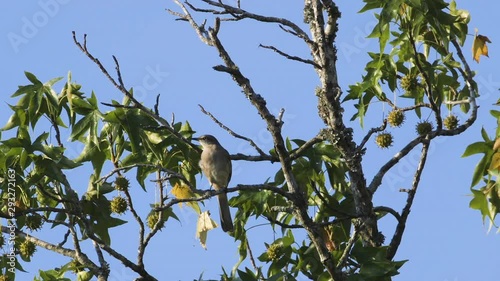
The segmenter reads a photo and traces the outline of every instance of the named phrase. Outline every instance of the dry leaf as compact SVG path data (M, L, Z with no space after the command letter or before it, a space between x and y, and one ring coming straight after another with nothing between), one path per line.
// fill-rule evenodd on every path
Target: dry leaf
M478 34L477 35L477 30L476 28L476 33L474 38L472 50L473 55L473 59L478 63L480 62L480 56L483 55L488 57L488 48L486 43L491 43L491 42L488 37Z
M216 222L212 219L210 217L210 213L209 211L205 211L199 215L198 221L197 223L196 238L198 238L203 248L206 249L206 245L207 235L208 231L212 230L218 226Z

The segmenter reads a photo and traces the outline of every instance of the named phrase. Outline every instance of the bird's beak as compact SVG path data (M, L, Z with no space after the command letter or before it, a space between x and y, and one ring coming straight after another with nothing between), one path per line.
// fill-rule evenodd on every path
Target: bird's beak
M192 140L197 141L199 141L199 138L193 137Z

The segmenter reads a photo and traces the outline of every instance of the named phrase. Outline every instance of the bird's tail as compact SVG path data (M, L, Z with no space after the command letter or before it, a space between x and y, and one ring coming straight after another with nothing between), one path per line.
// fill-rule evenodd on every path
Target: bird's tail
M220 219L222 228L224 232L229 232L233 231L233 224L229 207L227 195L226 193L222 193L218 195L219 208L220 212Z

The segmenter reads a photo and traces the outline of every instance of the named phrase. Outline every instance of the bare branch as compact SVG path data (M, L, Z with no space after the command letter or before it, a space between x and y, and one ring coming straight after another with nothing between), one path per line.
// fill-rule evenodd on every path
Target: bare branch
M426 162L429 147L430 143L426 139L423 143L420 160L415 173L412 185L412 188L408 191L408 195L406 204L402 211L396 230L390 243L387 254L387 259L392 260L394 257L401 242L402 237L406 226L406 222L411 210L411 209L417 189L419 185L421 175Z
M302 39L309 45L314 44L309 37L305 31L301 29L298 25L286 19L282 18L261 15L249 12L243 9L218 2L209 0L201 0L204 2L214 7L222 8L226 12L230 14L237 19L242 19L246 18L255 20L260 22L275 23L290 28L294 32L296 36ZM179 1L173 0L177 3Z
M300 62L314 66L315 68L319 68L321 67L312 60L302 58L295 56L290 55L280 50L273 46L271 46L259 44L259 47L272 50L282 56L290 60L298 61Z
M16 236L27 240L32 242L36 245L43 248L56 253L75 259L77 259L77 251L69 249L56 245L50 243L35 237L27 234L21 231L16 228L15 232ZM99 267L88 258L85 254L80 254L80 258L84 260L84 264L88 266L94 273L98 273ZM11 228L4 226L0 226L1 232L6 233L11 233Z
M337 262L336 267L339 269L343 268L349 256L349 254L353 247L358 235L358 232L355 227L351 235L350 239L349 239L343 252L342 255Z
M199 197L180 199L172 199L167 203L154 209L156 211L160 211L165 210L177 204L181 203L192 202L196 202L203 201L207 199L218 195L222 193L230 193L238 191L248 191L257 192L263 190L269 190L282 196L290 200L294 200L294 197L283 189L275 186L264 184L250 185L246 185L238 184L236 187L219 190L192 190L198 194L204 194Z
M365 136L357 148L358 152L362 152L361 151L364 147L364 146L370 138L374 133L380 132L385 130L387 126L387 119L385 119L384 118L383 123L380 127L371 128L367 134Z
M255 260L253 256L253 253L250 246L248 239L248 237L246 237L246 244L248 251L250 259L250 261L255 271L257 272L259 269L256 264Z
M210 46L214 45L208 37L207 32L202 24L202 26L199 26L193 18L185 6L178 0L172 0L182 9L183 13L183 14L178 13L170 10L166 10L171 14L177 16L182 19L188 21L197 34L201 41Z
M253 147L254 147L261 156L267 156L271 157L271 156L267 154L259 147L256 144L252 139L248 138L236 133L232 130L226 126L210 113L211 112L206 111L202 105L198 104L202 112L208 116L217 124L222 128L228 132L228 133L236 138L245 140L246 141Z
M170 133L197 151L201 151L198 147L185 138L178 132L176 132L170 124L164 119L160 116L154 113L154 111L146 107L135 98L124 86L121 76L118 60L114 56L115 64L115 68L117 72L118 82L111 76L107 70L98 59L93 56L88 50L86 44L86 35L84 35L84 44L82 45L76 38L76 34L73 30L73 41L82 52L91 60L98 66L101 71L114 86L128 98L132 101L134 107L142 111L155 120L167 129L169 133Z
M158 219L151 230L145 238L143 244L141 248L139 248L139 260L138 264L143 266L143 259L145 251L145 250L147 246L151 240L161 228L162 224L163 226L164 221L162 221L162 212L161 210L158 214ZM161 177L160 171L157 171L157 175L156 176L158 180L155 182L157 182L157 186L160 194L160 199L159 201L161 205L164 200L163 191L163 184L164 182L160 179Z
M235 154L232 154L231 156L231 160L241 160L254 162L267 161L274 162L272 163L279 161L279 160L277 157L270 155L265 156L261 155L255 156L247 155L239 153Z
M397 221L400 222L401 220L401 216L398 212L391 208L386 206L376 206L378 207L374 207L374 212L385 212L390 214L394 216Z
M143 221L135 209L133 201L130 193L128 189L124 189L123 192L125 195L128 207L139 227L139 244L138 249L137 266L143 268L144 266L143 262L144 242L145 226Z
M303 155L301 154L316 144L322 142L326 140L326 139L322 131L319 134L314 137L292 152L291 152L289 157L294 160L295 159Z
M471 102L470 98L468 96L468 98L464 100L450 101L444 101L443 104L450 105L455 105L466 104L470 104Z
M107 106L115 108L119 108L132 109L136 109L136 107L132 105L115 104L103 102L101 102L101 104Z
M368 187L369 193L374 194L382 182L382 180L386 173L411 151L415 147L422 142L422 137L419 136L410 142L398 152L387 162L382 166L372 180Z

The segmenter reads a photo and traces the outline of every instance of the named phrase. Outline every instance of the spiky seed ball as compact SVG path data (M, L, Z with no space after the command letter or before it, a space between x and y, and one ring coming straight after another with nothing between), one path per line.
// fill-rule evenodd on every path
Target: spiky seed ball
M36 231L40 229L43 223L42 216L38 214L34 213L36 214L31 214L26 216L25 224L28 229L32 231Z
M149 228L152 229L153 229L155 225L158 221L159 217L159 213L154 211L148 215L147 222ZM159 229L162 229L164 226L165 220L162 219L160 222Z
M269 246L267 250L267 255L269 259L273 261L277 261L280 257L282 255L282 251L283 245L281 244L273 244Z
M20 244L19 249L20 253L22 257L28 258L32 257L36 250L36 245L32 242L28 240L25 240Z
M119 196L118 196L116 197L115 197L111 200L110 205L111 210L113 213L122 214L127 210L127 206L128 206L127 202L123 197Z
M393 142L393 137L391 133L385 132L381 132L383 133L378 134L375 140L376 144L381 148L387 148L391 146Z
M422 121L417 124L416 129L417 133L422 136L427 134L431 132L433 129L433 124L427 121Z
M83 270L83 266L82 265L78 260L74 259L72 260L71 260L69 268L70 268L72 272L77 273Z
M403 111L399 110L392 110L388 115L387 120L390 126L393 127L399 127L404 123L405 119L405 115Z
M455 129L457 126L459 121L457 117L458 116L453 115L449 115L444 119L443 123L446 129L451 130Z
M400 82L401 88L406 91L411 91L417 89L418 83L418 82L417 78L415 74L408 74L403 77L402 78Z
M118 176L115 180L115 189L119 191L124 191L129 189L130 184L128 179L122 176Z

